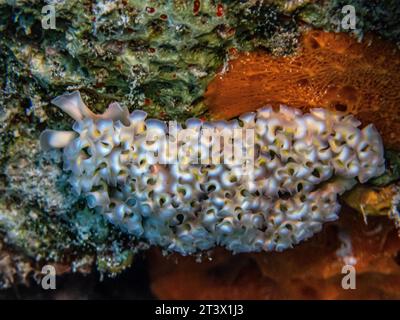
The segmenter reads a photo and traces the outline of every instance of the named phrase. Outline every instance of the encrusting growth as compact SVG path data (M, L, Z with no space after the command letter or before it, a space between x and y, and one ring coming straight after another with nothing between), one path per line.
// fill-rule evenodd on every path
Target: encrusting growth
M68 114L76 121L71 132L47 130L42 133L41 142L43 149L64 148L64 169L71 172L71 185L78 194L83 193L87 198L88 206L96 209L122 230L155 245L186 255L219 245L235 252L270 251L282 251L310 237L321 229L323 223L337 219L340 206L336 197L354 186L357 180L362 183L384 172L383 146L380 136L372 124L359 130L360 122L351 115L322 109L313 109L305 115L299 110L283 106L277 111L270 107L264 107L255 112L242 115L238 120L210 122L190 118L185 125L178 125L175 133L168 131L165 122L147 118L144 111L129 112L117 103L112 103L103 115L96 115L87 108L77 91L54 99L53 103ZM231 143L246 154L252 165L246 175L243 170L243 163L226 161L223 150L213 149L223 130L236 130L252 131L252 149L246 144ZM188 139L177 146L186 146L174 154L169 147L166 151L164 141L179 141L177 132L202 132L210 128L216 135ZM204 154L223 161L204 161ZM224 139L223 147L230 144ZM149 141L149 131L153 139Z

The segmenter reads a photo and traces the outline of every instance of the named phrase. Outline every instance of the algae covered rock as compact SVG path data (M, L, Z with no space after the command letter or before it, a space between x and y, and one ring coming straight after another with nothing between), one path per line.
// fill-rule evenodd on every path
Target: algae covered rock
M86 254L98 256L99 269L113 273L132 263L132 254L141 246L128 237L122 235L87 208L66 185L68 178L62 171L62 166L58 152L44 153L38 149L38 135L47 126L61 129L70 127L71 122L48 103L51 99L67 90L79 89L87 101L99 111L110 102L118 101L130 109L143 108L151 115L159 118L180 120L204 114L206 110L201 101L205 88L231 54L239 50L252 50L257 47L283 54L294 52L298 33L296 23L292 19L288 24L287 17L273 2L266 7L253 1L103 1L23 1L0 1L0 86L2 94L0 98L0 152L0 187L2 191L0 199L0 229L8 244L32 259L73 263ZM46 29L41 26L46 13L41 12L45 5L52 5L55 11L55 28ZM278 40L282 31L284 35L281 42L269 41L273 38ZM258 17L253 24L253 15Z
M2 42L9 66L12 61L17 65L12 73L29 77L48 93L61 92L70 87L78 88L101 105L112 100L117 100L125 103L132 108L142 107L151 114L161 117L179 119L205 112L200 100L207 84L228 57L229 49L250 50L261 46L270 50L279 49L286 53L291 52L296 45L297 27L293 21L289 23L276 6L264 6L244 1L225 1L220 3L212 1L130 1L52 1L56 14L56 29L41 29L42 14L41 10L45 3L41 1L22 1L0 4L1 24L5 36ZM286 40L275 45L271 38L279 38L280 33Z

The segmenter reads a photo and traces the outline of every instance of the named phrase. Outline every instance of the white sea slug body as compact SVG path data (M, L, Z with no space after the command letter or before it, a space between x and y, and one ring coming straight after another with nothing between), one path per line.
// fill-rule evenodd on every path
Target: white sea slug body
M43 148L64 148L64 168L71 172L71 184L75 192L86 194L88 206L107 216L108 220L126 232L155 245L184 254L189 254L219 245L236 252L284 250L308 238L321 229L323 223L337 219L340 207L336 197L351 188L358 180L362 183L384 172L383 148L381 139L373 124L359 130L360 123L352 116L315 108L305 115L298 110L282 106L278 112L270 108L263 108L231 121L205 122L195 119L189 119L184 127L178 125L177 131L211 129L218 133L226 129L249 129L253 134L253 151L249 153L254 169L250 175L243 175L243 165L235 163L195 163L188 160L188 155L204 155L200 151L207 151L214 156L223 157L214 151L215 137L200 137L196 144L190 138L186 143L186 153L178 157L176 162L171 161L171 153L156 139L165 135L169 141L176 141L176 136L167 130L167 125L159 120L147 119L144 111L129 112L116 103L111 104L103 115L94 115L82 102L79 92L74 92L57 98L52 102L76 120L72 132L47 130L40 136ZM153 134L152 144L148 140L149 129ZM152 155L159 155L156 161Z

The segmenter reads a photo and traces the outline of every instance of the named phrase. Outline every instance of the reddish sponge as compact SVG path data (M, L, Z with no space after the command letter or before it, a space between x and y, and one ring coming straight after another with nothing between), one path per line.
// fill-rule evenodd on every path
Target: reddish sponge
M393 45L370 35L366 36L361 43L347 34L310 31L303 36L299 53L291 57L275 57L264 52L244 53L230 63L228 70L225 74L217 76L209 86L204 99L214 119L228 119L239 115L247 111L252 111L267 104L277 105L284 104L305 109L313 107L322 107L339 111L345 111L353 114L364 123L374 123L383 138L386 147L400 149L400 51Z

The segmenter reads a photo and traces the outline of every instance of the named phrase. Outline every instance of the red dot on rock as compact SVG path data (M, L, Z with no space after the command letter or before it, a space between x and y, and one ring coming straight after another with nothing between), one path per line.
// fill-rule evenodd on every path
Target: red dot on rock
M200 9L200 1L196 0L195 2L194 0L193 11L196 15Z
M223 16L224 12L224 9L222 4L218 4L217 7L217 11L216 13L218 17L219 17Z
M151 7L146 7L146 11L151 14L155 12L155 8Z

